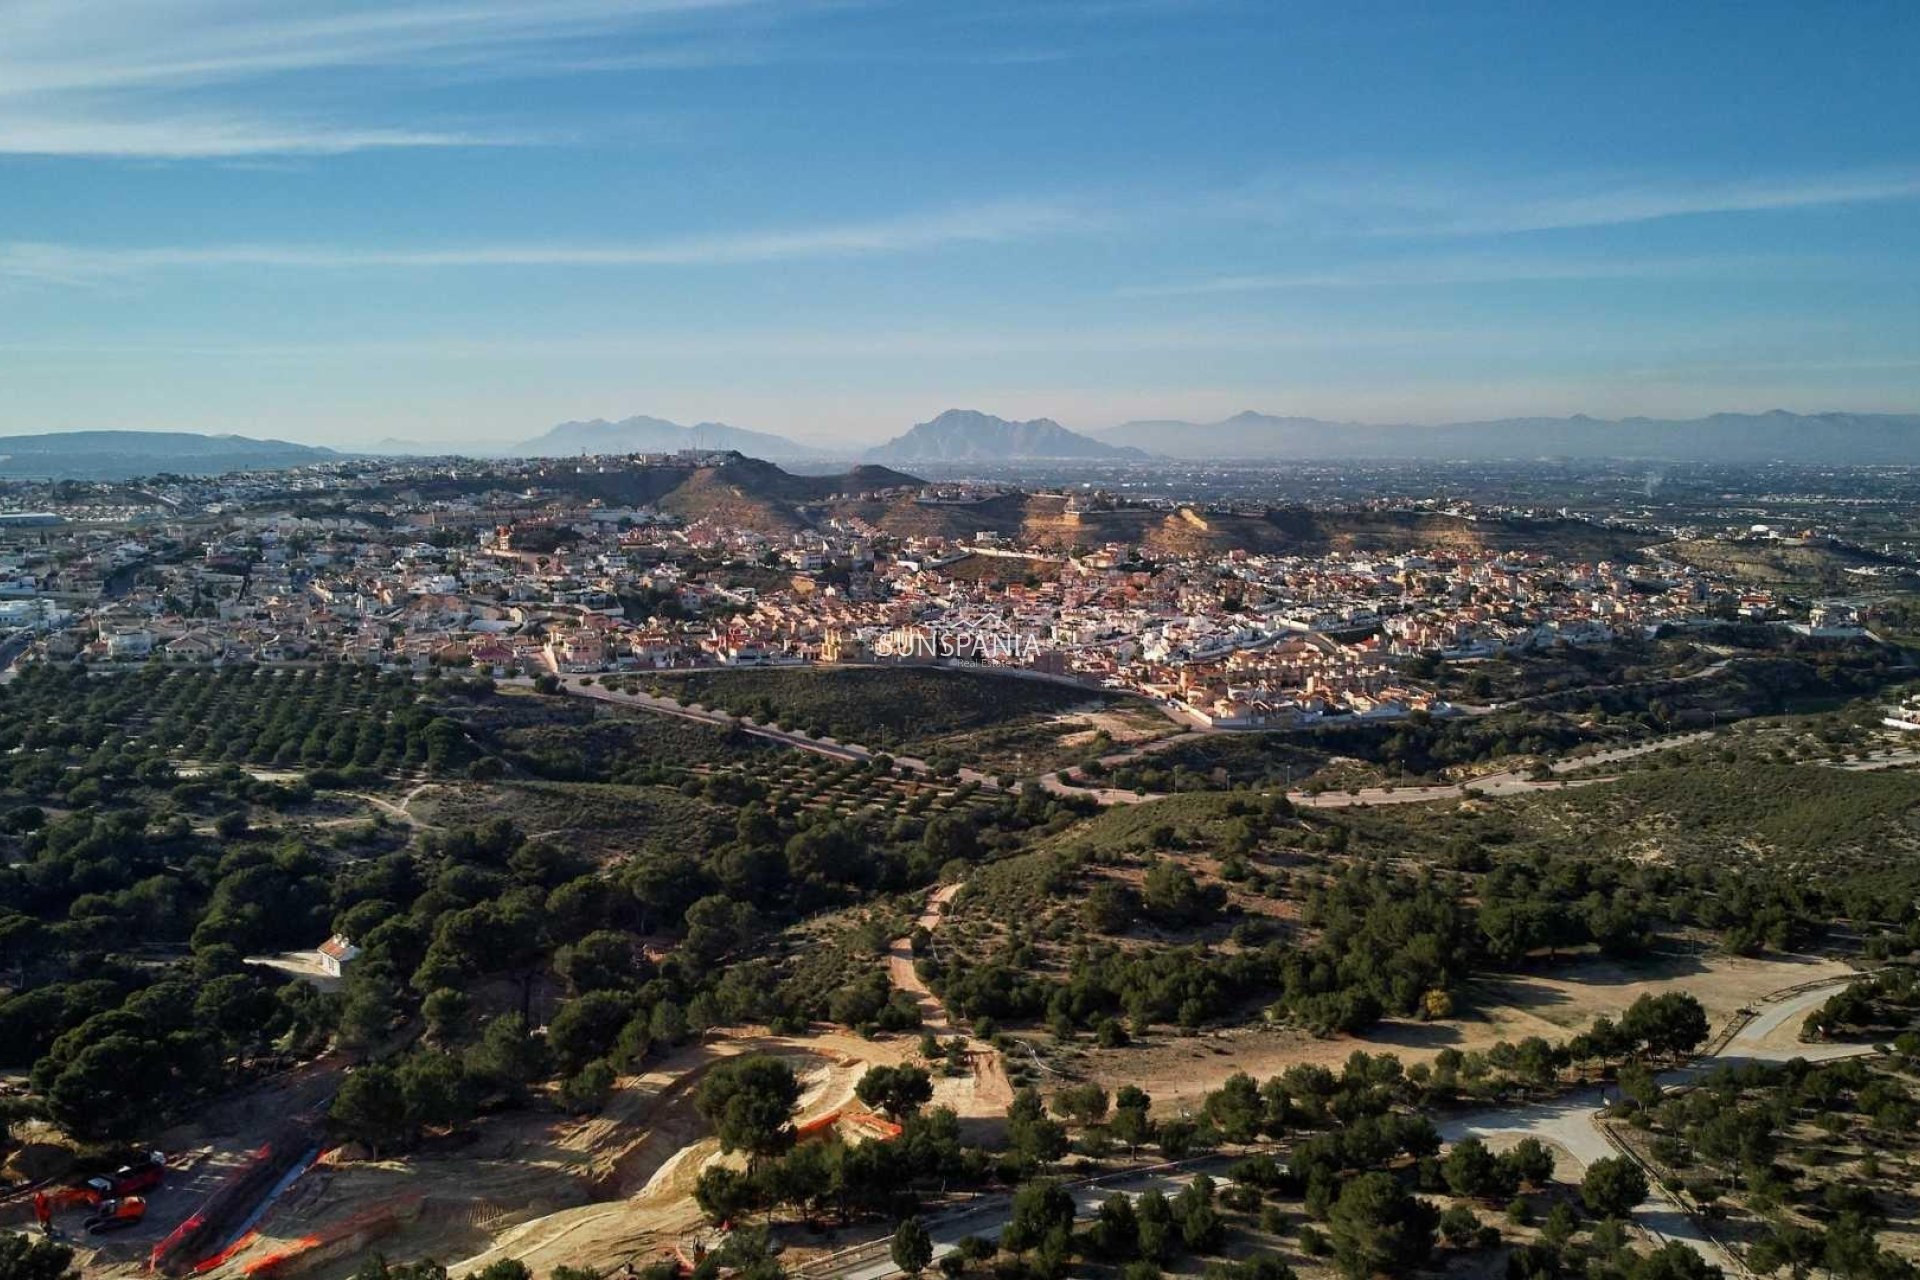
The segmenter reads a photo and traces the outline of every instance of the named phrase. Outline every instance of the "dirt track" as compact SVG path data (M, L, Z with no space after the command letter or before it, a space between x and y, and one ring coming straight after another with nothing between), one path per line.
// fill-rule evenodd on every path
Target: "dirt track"
M797 1114L802 1123L848 1108L858 1079L871 1064L904 1062L915 1056L915 1042L905 1036L870 1042L835 1028L795 1038L751 1030L682 1049L650 1071L624 1078L606 1109L584 1120L533 1111L499 1117L477 1127L477 1139L463 1147L396 1160L324 1164L303 1179L260 1224L260 1239L212 1275L237 1276L246 1264L307 1237L371 1219L385 1219L375 1247L394 1260L436 1257L459 1276L504 1256L526 1261L539 1275L564 1262L606 1270L670 1246L700 1227L691 1191L702 1169L723 1157L693 1106L694 1091L707 1070L730 1057L757 1051L791 1059L805 1089ZM963 1117L999 1116L1006 1104L976 1079L936 1079L935 1105L951 1106ZM326 1280L352 1272L355 1258L340 1258L298 1273Z

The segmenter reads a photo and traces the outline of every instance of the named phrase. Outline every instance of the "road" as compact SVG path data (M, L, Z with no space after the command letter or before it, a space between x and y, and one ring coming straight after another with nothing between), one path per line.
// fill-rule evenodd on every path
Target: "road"
M867 762L879 754L888 754L896 767L914 773L932 775L932 768L925 760L916 757L875 752L867 747L764 724L720 710L645 693L631 693L609 688L601 683L583 683L591 677L561 678L564 693L719 727L737 727L751 735L786 746L845 761ZM984 789L999 789L996 777L963 767L954 776L958 783L972 782ZM522 676L500 680L501 685L532 687L532 681Z
M1610 776L1583 778L1552 777L1541 779L1517 770L1506 770L1454 784L1364 787L1357 790L1311 792L1298 789L1287 793L1290 801L1298 808L1321 809L1420 803L1473 796L1498 797L1592 785L1613 780ZM1555 761L1548 766L1550 775L1564 775L1698 742L1714 736L1710 731L1698 731ZM1131 804L1166 798L1160 794L1071 786L1048 774L1040 780L1051 792L1094 797L1104 804ZM1132 754L1137 755L1199 736L1193 733L1149 744Z
M1119 1191L1134 1197L1154 1188L1172 1196L1204 1172L1218 1177L1232 1161L1225 1157L1210 1157L1173 1167L1108 1176L1091 1182L1068 1184L1080 1217L1092 1217L1106 1198ZM972 1236L996 1240L1011 1217L1011 1197L997 1194L980 1198L969 1206L923 1220L933 1241L935 1260L955 1252L961 1239ZM885 1238L797 1268L798 1274L810 1277L833 1277L837 1280L886 1280L901 1273L889 1257L889 1241Z
M1438 1126L1444 1139L1534 1136L1564 1149L1580 1167L1617 1154L1595 1119L1604 1097L1598 1087L1583 1087L1549 1101L1491 1108L1454 1117ZM1855 978L1847 976L1804 990L1791 990L1765 1003L1761 1013L1741 1027L1717 1053L1692 1065L1664 1073L1658 1079L1666 1086L1688 1082L1719 1066L1745 1061L1827 1060L1873 1052L1869 1045L1799 1045L1793 1037L1801 1017ZM1734 1260L1665 1192L1655 1185L1648 1201L1635 1211L1634 1222L1658 1238L1684 1242L1731 1276L1742 1273ZM1137 1194L1154 1186L1171 1193L1202 1172L1216 1173L1231 1162L1224 1156L1171 1168L1141 1171L1069 1186L1082 1215L1091 1215L1114 1190ZM997 1237L1011 1216L1011 1197L995 1194L926 1221L937 1258L953 1251L964 1236ZM898 1274L883 1239L798 1268L802 1275L837 1280L886 1280Z
M0 641L0 684L9 683L18 675L17 659L31 646L34 635L30 630L22 629Z
M1450 1142L1469 1136L1485 1138L1533 1136L1562 1149L1583 1169L1594 1161L1619 1154L1605 1135L1596 1114L1606 1101L1603 1087L1581 1087L1552 1100L1470 1113L1440 1124L1441 1136ZM1749 1061L1782 1062L1797 1058L1822 1061L1874 1052L1870 1046L1799 1044L1796 1037L1800 1019L1854 979L1847 976L1764 1003L1760 1013L1741 1027L1716 1053L1695 1063L1657 1076L1664 1087L1691 1082L1722 1066ZM1735 1262L1666 1191L1655 1184L1647 1201L1635 1211L1635 1222L1662 1238L1682 1241L1729 1275L1740 1274Z

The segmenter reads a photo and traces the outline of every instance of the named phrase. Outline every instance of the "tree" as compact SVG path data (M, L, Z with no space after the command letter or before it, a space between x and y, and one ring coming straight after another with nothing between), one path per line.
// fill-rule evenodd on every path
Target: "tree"
M1023 1088L1015 1096L1008 1109L1008 1131L1009 1147L1018 1158L1030 1164L1049 1164L1067 1154L1068 1142L1064 1127L1046 1116L1040 1096L1031 1088Z
M1668 992L1657 995L1641 994L1622 1016L1619 1025L1620 1033L1631 1042L1643 1044L1649 1054L1679 1057L1691 1052L1707 1039L1709 1026L1705 1011L1697 999L1685 992Z
M1076 1211L1074 1200L1068 1191L1053 1180L1043 1179L1026 1183L1015 1193L1011 1217L1001 1236L1002 1246L1013 1252L1024 1252L1037 1246L1056 1230L1070 1230Z
M1669 1240L1653 1251L1638 1258L1632 1268L1633 1280L1716 1280L1721 1274L1719 1269L1707 1263L1703 1257L1691 1247L1677 1240Z
M1335 1255L1344 1273L1357 1280L1383 1272L1401 1273L1420 1265L1431 1253L1438 1213L1431 1204L1411 1196L1394 1177L1381 1171L1362 1174L1345 1185L1327 1217Z
M1109 1097L1105 1089L1096 1082L1087 1082L1082 1084L1067 1086L1057 1091L1052 1100L1052 1107L1056 1113L1067 1117L1084 1126L1099 1123L1108 1113Z
M365 1143L377 1160L380 1146L401 1140L409 1129L407 1100L397 1074L385 1065L373 1064L357 1068L343 1083L328 1114L328 1125L344 1137Z
M738 1170L719 1165L706 1168L700 1175L694 1189L694 1199L709 1221L716 1225L728 1223L753 1207L755 1197L752 1181Z
M724 1151L744 1150L748 1153L750 1172L766 1157L777 1155L791 1147L795 1138L790 1118L801 1091L791 1068L780 1059L764 1055L751 1055L727 1061L714 1068L701 1083L694 1102L699 1113L714 1126Z
M577 1114L596 1112L602 1109L612 1094L617 1082L617 1074L611 1063L602 1058L588 1063L576 1073L563 1081L559 1089L558 1100L564 1109Z
M42 1239L34 1239L24 1234L8 1232L0 1235L0 1280L73 1280L79 1274L71 1268L73 1251L65 1245Z
M506 1014L493 1019L486 1024L477 1043L467 1051L466 1062L472 1077L489 1087L516 1097L534 1080L545 1074L547 1057L544 1044L529 1035L524 1018L517 1014Z
M1127 1146L1131 1158L1138 1148L1154 1139L1155 1129L1145 1106L1119 1105L1113 1111L1107 1127L1109 1135L1115 1140Z
M924 1069L912 1066L891 1066L881 1065L870 1068L856 1085L856 1096L868 1106L880 1110L896 1122L918 1112L932 1097L931 1075Z
M1517 1188L1518 1176L1490 1151L1479 1138L1468 1137L1454 1144L1442 1164L1442 1173L1448 1190L1458 1196L1487 1200L1511 1196Z
M1508 1167L1521 1183L1532 1188L1542 1188L1552 1180L1555 1164L1553 1154L1539 1139L1529 1136L1522 1139L1500 1157L1502 1164Z
M1447 1209L1439 1220L1439 1231L1449 1245L1456 1248L1466 1248L1476 1240L1481 1224L1476 1214L1468 1206L1456 1204Z
M498 1259L475 1273L475 1280L532 1280L532 1272L525 1263L515 1259Z
M890 1249L891 1260L898 1269L910 1276L918 1277L932 1261L934 1249L933 1241L918 1217L908 1217L899 1224L892 1238Z
M394 1072L404 1098L408 1125L453 1128L465 1123L473 1114L472 1091L465 1072L458 1060L447 1054L432 1052L419 1052L406 1059Z
M445 1266L431 1260L392 1264L387 1262L385 1258L377 1254L355 1271L353 1280L448 1280Z
M1581 1187L1582 1200L1590 1211L1602 1218L1624 1218L1647 1197L1650 1188L1645 1175L1631 1160L1623 1157L1598 1159L1588 1166Z

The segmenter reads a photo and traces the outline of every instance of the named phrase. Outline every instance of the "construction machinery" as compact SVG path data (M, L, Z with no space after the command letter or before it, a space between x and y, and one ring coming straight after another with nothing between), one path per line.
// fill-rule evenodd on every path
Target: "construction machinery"
M153 1150L146 1159L123 1166L111 1174L90 1178L83 1184L37 1191L32 1199L34 1216L43 1230L52 1233L55 1215L71 1209L89 1210L82 1226L95 1234L131 1227L144 1220L147 1203L138 1193L149 1191L160 1185L165 1175L165 1158L163 1153Z
M86 1186L97 1192L102 1199L124 1197L149 1191L160 1185L166 1169L164 1153L156 1150L148 1153L146 1159L123 1166L112 1174L89 1179Z
M83 1221L83 1228L91 1234L102 1234L134 1227L144 1220L147 1208L145 1200L138 1196L125 1196L103 1200L94 1211Z

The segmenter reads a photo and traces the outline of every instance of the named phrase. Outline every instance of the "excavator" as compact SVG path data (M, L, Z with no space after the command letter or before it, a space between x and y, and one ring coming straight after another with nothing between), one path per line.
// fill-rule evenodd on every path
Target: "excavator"
M95 1178L84 1184L36 1192L33 1198L33 1214L44 1232L52 1234L55 1215L71 1209L84 1209L88 1211L81 1225L91 1234L102 1234L132 1227L143 1221L147 1207L145 1199L130 1192L137 1190L146 1190L158 1184L164 1173L164 1160L156 1154L149 1161L123 1168L109 1177Z
M147 1207L145 1200L138 1196L124 1196L102 1201L94 1211L83 1221L83 1227L91 1234L103 1234L136 1226L144 1220Z

